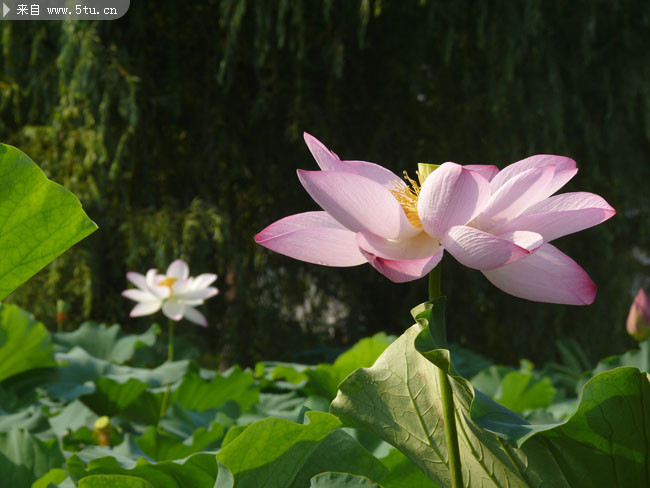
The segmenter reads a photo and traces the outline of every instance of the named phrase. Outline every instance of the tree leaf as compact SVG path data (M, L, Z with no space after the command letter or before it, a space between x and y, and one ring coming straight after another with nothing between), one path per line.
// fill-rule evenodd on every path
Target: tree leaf
M45 175L28 156L12 146L0 144L0 248L2 252L0 263L0 300L73 245L96 230L97 226L85 214L78 199L70 192L61 186L47 179Z

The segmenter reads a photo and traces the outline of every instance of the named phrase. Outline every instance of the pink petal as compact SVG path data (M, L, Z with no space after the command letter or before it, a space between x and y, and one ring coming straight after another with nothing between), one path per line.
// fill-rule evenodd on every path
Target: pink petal
M181 259L177 259L170 264L166 272L166 276L175 278L180 279L187 279L189 276L189 267L186 262Z
M409 222L404 211L396 199L387 188L372 180L352 173L327 171L310 171L298 170L299 179L312 198L328 213L336 220L352 232L368 231L386 238L398 239L415 235L421 231Z
M337 170L337 165L341 162L339 158L317 139L306 132L303 135L305 142L320 168L324 171L332 171Z
M526 257L504 266L493 270L483 272L489 281L502 290L514 296L534 301L574 305L589 305L595 300L596 286L583 269L568 256L550 244L545 243L537 250Z
M144 302L159 301L158 297L149 292L138 289L129 289L122 292L122 296L135 301L140 302Z
M468 267L481 270L487 270L494 269L527 256L530 252L529 248L535 249L543 243L542 237L538 234L530 232L520 232L512 235L500 236L493 235L471 227L463 226L453 226L442 239L443 247L462 264Z
M361 232L356 234L356 243L362 250L380 258L392 260L414 260L428 258L440 250L440 241L431 237L427 234L422 232L415 237L397 240L388 240L370 233Z
M575 174L576 166L575 161L567 157L552 155L535 155L511 164L500 171L493 179L491 183L493 193L506 183L507 181L523 172L533 168L538 168L546 166L554 166L557 180L556 185L563 181L559 186L548 195L550 195L562 186Z
M441 248L433 255L423 259L411 260L391 260L378 257L369 252L360 249L370 264L381 273L393 282L399 283L411 281L421 278L428 274L440 261L443 255L443 249Z
M541 199L546 197L545 190L553 176L554 167L548 166L539 168L532 168L518 174L510 179L495 192L476 219L475 223L477 227L487 231L491 231L505 223L510 219L515 218L532 205L536 203Z
M490 183L478 173L470 171L455 163L447 162L442 165L427 178L422 186L418 202L418 213L423 226L427 233L433 237L442 237L453 225L463 225L470 221L482 208L490 197Z
M482 176L488 181L490 181L495 177L499 170L496 166L492 165L463 165L464 168L468 170L477 172Z
M184 312L184 317L188 320L204 327L208 326L207 320L203 314L191 306L186 306Z
M396 181L402 180L390 170L374 163L363 161L342 161L322 143L308 133L304 133L304 139L311 153L321 169L325 171L339 171L356 174L368 178L381 184L389 189L393 188Z
M394 188L396 183L402 182L402 179L388 169L374 163L363 161L353 161L342 161L336 170L360 175L372 180L384 186L390 190Z
M171 319L175 321L180 321L183 317L186 308L185 304L180 301L174 300L171 300L163 302L162 309L164 315Z
M498 232L514 230L528 230L541 234L546 242L596 225L612 217L616 212L603 198L595 194L584 192L562 194L545 199L530 207L518 217L500 227Z
M150 302L146 302L138 303L131 311L129 316L133 317L148 315L152 314L158 311L161 307L161 301L152 301Z
M545 190L545 194L544 198L554 194L558 190L562 187L577 174L578 170L577 168L572 168L561 171L556 167L553 177L551 181Z
M538 233L530 231L521 231L517 230L517 231L506 232L497 234L497 237L507 240L531 252L539 248L544 242L543 236Z
M318 211L298 214L286 217L270 225L255 236L255 242L269 249L296 259L312 263L330 266L355 266L367 262L359 251L354 233L346 229L325 212Z

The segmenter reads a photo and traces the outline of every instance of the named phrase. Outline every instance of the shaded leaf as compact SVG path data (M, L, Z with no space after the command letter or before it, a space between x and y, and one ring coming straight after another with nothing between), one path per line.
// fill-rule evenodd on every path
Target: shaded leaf
M151 463L144 459L137 461L118 455L115 451L107 448L88 448L70 457L67 462L68 470L73 480L78 482L87 476L98 475L122 475L138 478L146 481L157 488L213 488L217 473L217 465L214 453L201 453L195 454L181 461L168 461L156 463Z
M439 485L425 475L423 471L417 466L407 457L398 450L394 448L390 450L388 455L380 459L383 464L389 469L389 474L381 479L382 486L385 488L410 488L414 487L421 488L439 488Z
M16 429L22 429L32 433L40 433L49 429L50 425L47 418L43 412L43 409L35 405L29 407L13 414L0 415L0 432L7 432Z
M516 371L511 368L500 366L490 366L471 379L472 385L498 403L515 412L522 413L527 410L545 408L551 405L556 391L551 382L550 378L541 376L533 371L523 369Z
M216 376L208 381L193 373L186 376L171 397L171 402L177 402L186 409L199 411L220 407L228 400L236 402L242 411L248 410L259 399L259 389L255 384L252 372L242 370L237 366L224 373Z
M303 388L308 395L320 395L330 400L335 397L339 383L350 373L358 368L371 366L379 356L394 339L383 333L378 333L371 337L362 339L350 349L339 356L333 364L320 364L315 368L302 371L309 379L309 383Z
M189 437L184 439L165 432L161 432L154 426L148 427L142 436L134 439L138 446L151 458L158 461L165 461L177 459L182 459L192 454L203 451L213 451L219 448L221 439L225 436L225 427L213 421L208 428L200 427Z
M88 477L81 479L78 485L79 488L153 488L153 485L143 479L129 476L119 475L93 475Z
M13 487L31 486L31 484L54 468L61 468L66 462L55 438L48 441L42 441L26 431L20 429L16 429L6 433L0 433L0 478L4 486Z
M141 334L126 334L122 332L121 327L117 324L109 326L92 322L83 322L76 331L55 333L53 342L69 350L76 346L80 347L96 358L121 364L131 359L138 348L144 346L152 346L155 342L159 330L157 326L152 326L145 332Z
M30 369L55 366L54 355L50 335L43 324L35 320L33 316L15 305L0 305L0 359L0 381Z
M345 473L331 472L325 472L317 475L311 478L309 488L382 488L383 486L376 483L366 477L353 475Z

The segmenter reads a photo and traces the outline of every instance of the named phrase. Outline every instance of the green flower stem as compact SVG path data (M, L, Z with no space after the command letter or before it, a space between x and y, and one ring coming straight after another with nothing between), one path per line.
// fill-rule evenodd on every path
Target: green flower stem
M173 349L174 327L174 323L170 318L169 322L168 331L168 361L171 362L173 361Z
M448 449L449 463L452 484L452 488L459 488L463 487L460 457L457 432L455 420L455 410L452 390L447 373L443 369L437 368L438 377L441 393L441 398L443 409L443 415L446 441ZM429 300L433 300L441 296L441 262L429 273Z
M174 323L170 318L168 328L168 361L171 362L173 361L173 339ZM169 382L166 384L166 388L162 403L161 409L159 417L159 423L164 415L166 410L170 392L170 384ZM157 429L161 430L160 425Z

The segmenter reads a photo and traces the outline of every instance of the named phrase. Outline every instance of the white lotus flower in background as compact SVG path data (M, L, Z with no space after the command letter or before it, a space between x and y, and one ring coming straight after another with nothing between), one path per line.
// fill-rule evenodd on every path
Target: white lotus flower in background
M127 272L127 278L138 288L128 289L122 292L123 296L138 303L130 313L131 317L143 316L153 314L161 309L165 316L175 321L179 321L183 318L205 327L208 325L204 315L195 308L209 298L218 294L217 288L210 286L217 278L216 274L205 273L194 277L189 276L189 267L185 261L178 259L170 264L165 274L159 274L157 269L150 269L145 275L135 272Z

